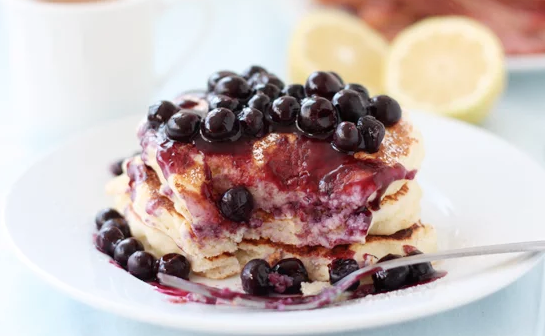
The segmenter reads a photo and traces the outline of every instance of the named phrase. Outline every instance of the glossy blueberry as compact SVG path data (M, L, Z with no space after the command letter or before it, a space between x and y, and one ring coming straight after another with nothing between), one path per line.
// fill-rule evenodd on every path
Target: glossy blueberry
M338 150L344 152L353 152L357 151L362 141L362 137L360 131L354 123L346 121L344 121L338 124L333 135L333 147Z
M160 258L158 262L158 272L184 279L189 281L189 276L191 269L190 263L185 256L175 253L169 253Z
M344 81L343 80L339 74L333 71L328 72L335 77L341 84L342 85L344 85Z
M125 238L130 237L131 235L130 228L127 221L123 218L112 218L103 223L101 230L102 229L109 227L114 227L119 229L123 234Z
M114 162L110 165L110 172L111 172L113 176L119 176L123 174L123 164L125 160L126 159L121 159Z
M268 73L266 69L260 66L256 65L253 65L251 66L242 72L242 78L243 76L246 80L247 79L251 78L254 74L259 73L263 73L267 74Z
M354 83L350 83L346 85L345 85L344 89L352 90L358 92L364 101L367 101L369 98L369 93L367 89L363 86L359 84Z
M201 120L200 116L194 113L189 110L181 110L181 111L173 115L167 123L165 130L167 137L172 140L176 141L189 143L194 137L198 132L200 125Z
M254 207L254 202L252 194L244 186L238 186L227 190L222 196L219 202L219 207L222 214L228 219L234 222L248 222L252 214Z
M306 134L310 136L315 136L331 134L334 130L338 121L338 114L330 101L322 97L310 97L312 98L305 99L301 108L301 111L297 119L297 126Z
M328 265L329 273L329 280L332 285L336 283L351 273L359 269L358 263L353 259L335 259L332 263ZM359 286L359 282L357 282L348 288L348 290L355 291Z
M339 113L341 120L346 121L350 121L356 123L360 117L367 115L366 105L368 104L364 101L359 93L355 91L347 89L343 89L335 94L332 100L332 104L334 105L336 109Z
M402 266L390 270L384 271L380 271L372 275L373 284L378 292L385 291L397 290L406 285L409 278L410 271L408 266ZM378 260L378 263L390 260L401 258L401 256L394 254L389 254Z
M98 212L95 218L95 221L97 229L99 230L101 229L103 224L108 220L116 218L123 218L123 216L116 210L111 208L107 208Z
M264 118L264 114L259 110L255 108L245 107L238 116L242 130L242 132L248 135L259 137L265 136L266 132L266 122Z
M156 129L161 125L167 122L173 114L174 114L180 109L170 101L161 101L154 104L149 107L147 118L150 127Z
M312 73L308 78L305 85L305 91L307 98L316 95L331 100L335 94L342 89L342 85L340 81L335 76L328 72L318 71Z
M127 269L129 273L138 278L144 281L150 281L154 279L156 275L157 262L154 256L147 252L143 251L137 251L131 255L128 259L127 264Z
M387 127L393 126L395 124L401 119L402 113L401 107L397 101L390 97L385 95L380 95L371 98L367 107L369 114L373 116Z
M300 102L301 100L305 98L305 91L303 85L299 84L290 84L292 85L287 85L282 91L283 95L291 96L295 98Z
M238 99L229 97L225 95L210 94L208 97L209 109L212 110L218 108L225 108L229 109L233 111L237 110L239 106L239 102Z
M230 76L236 76L237 74L231 71L227 71L223 70L225 71L219 71L214 73L209 77L207 85L208 85L208 91L210 92L214 91L216 85L219 80L225 77Z
M240 125L235 115L231 110L224 108L218 108L209 112L201 124L201 133L204 139L211 142L220 141L235 141L240 135Z
M268 277L270 273L271 269L269 264L265 260L261 259L253 259L248 262L244 267L240 275L243 289L247 293L253 295L263 296L268 294L269 290L269 282Z
M239 76L226 76L219 80L216 85L214 91L216 94L220 94L225 95L232 98L235 98L241 101L246 101L249 97L251 93L251 89L246 80Z
M285 87L285 84L275 75L270 73L266 73L260 72L253 75L252 75L248 81L250 85L250 86L255 87L260 84L272 84L276 86L281 90Z
M127 238L118 242L115 247L113 257L116 262L123 267L127 267L127 262L130 256L134 253L138 251L143 251L144 247L141 242L136 239L131 237L132 238Z
M266 95L272 100L274 100L280 96L281 92L281 90L275 85L268 83L266 84L259 84L254 87L256 93L260 92L265 94Z
M278 98L274 101L270 110L270 117L273 122L284 125L288 125L293 124L297 116L300 111L300 106L298 102L294 97L288 96L284 96Z
M284 290L280 293L287 294L296 294L301 293L301 283L309 281L308 273L306 269L300 259L294 258L287 258L280 261L274 265L269 276L269 279L279 279L276 277L270 277L275 273L282 276L285 276L289 279L285 279L279 278L284 282L282 286ZM274 286L275 284L273 282L274 289L278 292L279 286Z
M271 100L267 95L261 92L257 92L248 102L248 107L254 108L259 110L264 113L268 111L270 106Z
M98 233L95 239L95 245L99 251L100 251L113 257L114 249L118 242L125 238L121 230L115 227L103 227Z
M410 273L409 278L412 283L416 283L428 280L434 276L435 271L430 262L426 262L424 263L415 264L409 266ZM418 250L414 250L405 256L410 256L422 254L422 252Z
M358 121L357 126L362 136L362 140L360 148L364 149L367 153L376 153L379 149L385 135L385 128L383 124L372 116L368 115L368 116L361 117Z

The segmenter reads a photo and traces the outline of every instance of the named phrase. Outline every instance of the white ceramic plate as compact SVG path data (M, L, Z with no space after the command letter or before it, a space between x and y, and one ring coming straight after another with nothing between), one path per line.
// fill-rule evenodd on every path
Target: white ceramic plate
M298 312L251 311L238 308L209 306L196 304L175 304L149 286L109 263L107 257L95 250L92 243L94 228L93 218L96 211L110 204L104 192L104 185L109 178L107 166L113 160L131 153L137 148L134 129L139 117L131 117L114 122L72 140L31 167L14 186L6 201L5 216L6 229L19 256L43 278L70 295L90 305L138 320L179 328L224 333L249 334L289 334L330 332L373 327L400 322L444 311L484 297L506 286L529 270L540 258L535 255L508 255L496 257L482 257L441 263L439 268L449 272L448 277L431 284L385 295L372 296L361 301L319 310ZM508 144L477 128L452 120L418 114L414 114L415 121L424 134L427 156L419 178L425 193L423 201L423 218L425 222L434 224L439 232L441 249L474 245L545 239L545 227L542 220L545 174L539 166Z
M545 70L545 54L537 54L533 55L511 56L507 56L507 67L508 71L514 73L523 72L540 71Z

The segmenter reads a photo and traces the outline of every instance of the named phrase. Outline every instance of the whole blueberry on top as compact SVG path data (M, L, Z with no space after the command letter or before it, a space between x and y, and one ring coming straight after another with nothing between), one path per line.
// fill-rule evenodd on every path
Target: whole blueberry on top
M108 220L116 218L123 218L123 216L116 210L111 208L107 208L102 210L98 212L95 218L95 221L97 229L99 230L101 229L103 224Z
M218 141L235 141L240 135L240 125L235 115L231 110L224 108L218 108L209 112L201 124L201 134L204 139L211 142Z
M232 98L236 98L240 100L240 101L244 101L248 99L251 93L251 89L246 80L239 76L232 76L234 75L221 78L217 83L214 90L215 93L225 95Z
M243 133L247 134L252 136L261 137L265 135L267 130L266 127L266 121L262 112L256 108L246 107L241 112L238 116Z
M332 71L328 72L331 74L338 79L338 81L342 84L340 85L344 85L344 82L340 75L336 72Z
M125 238L122 231L115 227L112 226L108 227L104 227L100 230L95 239L95 245L99 251L109 255L109 256L113 256L115 247L121 240Z
M281 90L275 85L268 83L266 84L259 84L254 87L254 88L256 92L257 93L261 92L268 96L271 100L274 100L280 96L281 92Z
M110 227L115 227L119 229L123 233L124 237L130 237L131 235L130 228L128 222L123 218L112 218L103 223L101 230Z
M332 144L334 148L340 151L345 152L353 152L357 151L362 141L362 137L360 131L353 122L344 121L338 124L333 135L333 140Z
M393 126L401 119L402 115L402 111L400 106L398 102L392 98L388 96L384 95L380 95L371 98L367 107L369 114L373 116L387 127Z
M347 89L343 89L336 93L332 99L332 103L335 107L339 113L341 120L346 121L357 122L360 117L367 115L367 111L366 108L367 102L363 100L359 92Z
M305 98L305 91L303 85L299 84L290 84L285 87L282 91L283 95L291 96L295 98L299 101L300 101Z
M248 83L253 87L260 84L272 84L276 86L281 90L284 88L285 84L275 75L270 73L258 72L259 73L255 73L249 78Z
M270 117L273 122L284 125L288 125L293 124L297 116L300 111L300 106L298 102L294 97L288 96L283 96L278 98L273 102L272 107L269 112Z
M227 76L236 76L237 74L231 71L227 71L225 70L223 71L219 71L214 73L209 77L207 85L208 85L208 91L214 91L214 89L218 81L223 78Z
M369 153L375 153L379 151L382 142L385 136L385 128L383 124L375 118L369 115L362 117L358 120L357 126L361 133L363 140L360 147Z
M261 92L257 92L248 102L248 107L254 108L259 110L264 113L268 111L270 106L271 100L267 95Z
M338 116L336 111L330 101L322 97L310 97L312 98L305 99L301 108L301 111L297 119L297 126L306 134L310 136L315 136L327 134L331 134L334 130L338 121Z
M279 291L284 294L296 294L301 293L301 283L309 281L308 273L303 263L298 258L287 258L280 261L274 265L269 276L269 280L277 281L277 279L282 281L282 287L283 291ZM272 275L276 274L287 277L289 279L284 279L272 276ZM275 291L279 292L278 290L281 286L277 286L273 283Z
M209 110L212 110L218 108L225 108L229 109L233 111L237 110L239 106L239 102L238 99L229 97L230 96L214 94L209 94L208 97Z
M110 165L109 169L113 176L119 176L123 174L123 164L125 160L126 159L121 159L114 162Z
M352 90L358 92L364 101L367 101L369 98L369 91L363 86L359 84L354 83L350 83L346 85L345 85L344 89Z
M180 108L175 105L169 101L161 101L150 106L148 112L147 117L148 123L150 127L156 129L162 124L166 123L174 113L178 112Z
M151 281L156 277L157 261L154 256L147 252L143 251L137 251L131 255L128 259L127 264L127 269L129 273L138 278L144 281Z
M331 100L338 91L342 89L342 85L340 81L335 76L328 72L321 71L317 71L312 73L308 78L305 85L305 92L308 98L315 95Z
M436 273L430 262L423 262L425 263L414 264L409 266L410 274L409 276L412 283L422 282L428 280L433 277ZM410 256L422 254L421 251L415 249L415 250L407 254L406 256Z
M344 278L351 273L357 271L359 268L358 263L353 259L336 259L331 262L328 266L330 279L330 283L334 284ZM359 280L347 289L353 291L359 287Z
M200 116L194 113L190 110L180 110L182 111L175 113L167 123L165 130L167 137L172 140L186 143L191 142L194 137L198 132L200 125L201 120Z
M123 267L126 267L128 259L132 254L138 251L143 251L144 247L141 242L134 238L130 237L123 240L117 243L115 247L113 257L116 262Z
M372 275L373 284L378 292L396 290L408 284L407 282L409 275L409 266L402 266L385 271L380 271ZM389 254L379 259L377 263L400 258L402 257L399 255L393 254Z
M254 202L253 197L249 190L243 186L238 186L227 190L222 196L219 202L219 207L222 214L228 219L234 222L248 222L253 212L254 206Z
M189 281L189 276L191 269L190 263L187 258L182 255L175 253L169 253L160 258L158 262L158 272L184 279Z
M243 76L246 80L247 79L251 78L254 74L259 73L268 73L266 69L260 66L257 65L253 65L251 66L242 72L242 78Z
M240 275L243 289L247 293L253 295L263 296L268 294L269 290L269 282L268 277L271 269L269 264L265 260L261 259L253 259L248 262L244 267Z

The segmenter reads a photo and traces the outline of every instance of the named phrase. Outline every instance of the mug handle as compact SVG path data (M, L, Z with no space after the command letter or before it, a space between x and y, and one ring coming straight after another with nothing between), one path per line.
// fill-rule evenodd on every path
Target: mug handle
M193 42L186 50L196 50L203 42L209 34L211 30L210 27L212 25L206 23L211 22L213 16L211 7L208 0L200 0L202 16L202 20L204 23ZM191 56L195 55L195 53L187 52L181 52L172 64L168 66L165 70L155 75L155 88L159 88L163 86L174 72L178 71L183 65L187 63ZM170 9L177 4L181 4L182 0L162 0L157 2L159 6L158 11L159 15L163 15Z

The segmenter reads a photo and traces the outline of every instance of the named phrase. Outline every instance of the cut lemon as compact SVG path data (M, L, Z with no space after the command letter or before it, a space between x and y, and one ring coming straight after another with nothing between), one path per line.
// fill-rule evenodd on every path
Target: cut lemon
M359 19L347 13L340 11L328 9L322 9L310 13L300 20L293 34L289 50L289 75L294 82L304 83L309 74L316 70L335 71L347 82L359 83L365 86L373 93L382 92L384 62L388 47L386 40Z
M471 19L460 17L439 17L426 19L408 28L397 36L392 43L386 62L384 83L386 92L397 100L405 108L415 109L432 112L476 123L485 118L504 88L505 78L504 53L500 41L489 28Z

